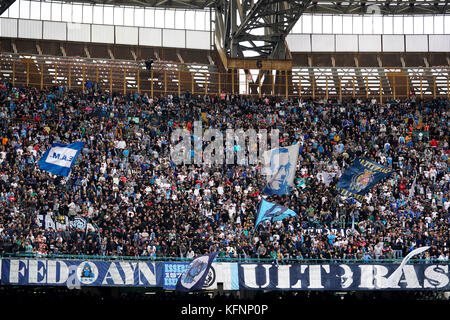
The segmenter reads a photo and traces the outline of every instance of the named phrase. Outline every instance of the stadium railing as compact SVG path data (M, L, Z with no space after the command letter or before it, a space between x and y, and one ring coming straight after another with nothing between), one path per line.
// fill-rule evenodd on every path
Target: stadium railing
M34 253L0 253L0 258L37 259L70 260L88 260L129 261L174 262L190 262L192 259L184 257L160 256L155 257L143 256L114 256L92 255L49 254ZM394 259L331 259L309 258L285 258L281 259L265 258L243 257L223 257L217 256L215 262L222 262L255 263L294 264L292 263L311 264L346 264L353 263L362 264L369 263L384 264L401 263L402 258ZM442 260L435 258L430 259L410 259L408 263L417 264L441 264L450 265L450 260Z

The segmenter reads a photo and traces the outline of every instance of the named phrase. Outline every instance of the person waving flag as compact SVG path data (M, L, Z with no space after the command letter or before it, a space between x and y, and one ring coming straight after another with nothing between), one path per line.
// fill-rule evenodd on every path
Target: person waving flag
M53 143L51 147L44 154L38 162L38 165L41 170L47 171L54 174L63 176L67 178L69 175L77 157L83 148L84 142L74 142L76 143L69 144Z
M364 195L368 193L371 188L377 183L383 179L389 177L394 171L370 160L357 157L352 164L343 174L340 178L336 186L336 191L342 196L355 199L361 203L364 199Z
M267 176L267 183L264 189L264 193L270 195L280 195L290 194L290 190L294 185L293 181L295 176L296 169L299 152L299 144L294 144L288 147L282 147L269 150L265 152L263 156L264 166L264 172Z
M258 213L257 219L255 225L255 231L259 224L263 221L268 220L273 223L274 222L284 219L288 217L294 217L298 214L292 210L278 204L269 202L264 199L263 198L259 208Z

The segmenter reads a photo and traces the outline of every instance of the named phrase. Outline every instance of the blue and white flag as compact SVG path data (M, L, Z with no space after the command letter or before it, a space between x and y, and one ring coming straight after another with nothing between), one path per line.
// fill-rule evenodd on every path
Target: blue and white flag
M81 217L75 217L72 222L71 225L71 227L82 230L87 230L87 222L85 218Z
M376 183L392 174L393 170L366 159L356 158L351 166L344 172L336 186L337 192L342 196L347 197L351 197L360 202L364 201L364 196Z
M84 144L84 142L76 142L68 145L59 143L53 143L51 147L46 151L42 157L38 162L39 168L54 174L63 176L68 177L70 173L72 167Z
M210 269L211 265L217 254L215 251L214 253L203 255L193 259L185 271L178 279L176 286L176 291L188 292L197 290L201 290L204 284L206 278Z
M290 194L290 189L294 184L294 180L300 144L294 144L288 147L282 147L269 150L265 152L263 156L264 164L264 172L267 176L267 183L263 191L265 194L272 195L279 195Z
M292 210L278 204L267 201L263 199L259 207L257 219L255 225L255 230L259 224L263 221L268 220L273 223L274 222L284 219L288 217L294 217L298 214Z

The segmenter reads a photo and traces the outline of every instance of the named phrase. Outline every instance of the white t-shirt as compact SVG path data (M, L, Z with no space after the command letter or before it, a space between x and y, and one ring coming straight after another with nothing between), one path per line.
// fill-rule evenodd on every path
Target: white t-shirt
M450 206L450 200L449 202L448 200L444 202L444 207L446 211L447 211Z

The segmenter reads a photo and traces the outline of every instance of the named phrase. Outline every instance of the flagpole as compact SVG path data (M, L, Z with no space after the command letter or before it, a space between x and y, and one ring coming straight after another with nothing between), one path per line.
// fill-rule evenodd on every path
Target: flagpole
M66 177L64 182L67 183L69 179L71 176L71 171L70 169L68 176Z
M354 227L354 221L355 223L354 218L354 212L352 212L352 234L355 230Z
M87 240L87 236L88 226L89 217L87 215L86 220L85 232L84 241L86 241ZM84 251L86 254L86 246L84 246Z
M259 224L258 221L259 216L261 208L263 202L263 198L262 198L260 203L258 207L256 219L256 223L254 228L253 229L252 240L256 232L256 230Z

